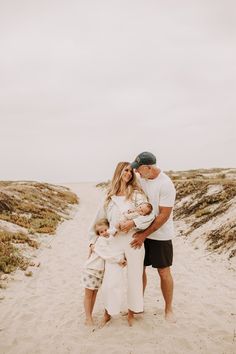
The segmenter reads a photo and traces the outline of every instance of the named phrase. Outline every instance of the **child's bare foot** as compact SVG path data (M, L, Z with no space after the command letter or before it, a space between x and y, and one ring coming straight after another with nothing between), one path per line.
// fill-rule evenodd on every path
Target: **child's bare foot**
M106 310L105 310L103 319L99 327L100 328L104 327L106 324L106 323L110 321L111 317Z
M131 328L132 327L134 318L134 312L130 310L128 310L127 320L128 322L128 324Z
M85 325L88 326L93 326L94 324L93 319L91 318L87 318L85 321Z
M176 323L177 321L175 316L172 310L170 311L166 311L165 313L165 317L166 321L170 322L171 323Z

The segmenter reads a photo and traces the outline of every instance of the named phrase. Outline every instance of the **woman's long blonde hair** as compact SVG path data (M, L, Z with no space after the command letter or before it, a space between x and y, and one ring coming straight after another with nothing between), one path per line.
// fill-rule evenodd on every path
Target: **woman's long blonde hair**
M105 206L109 206L108 205L113 195L117 195L120 190L121 184L121 176L123 171L125 167L130 166L130 162L119 162L116 167L113 177L107 192L107 196L105 202ZM134 171L132 169L132 177L130 181L127 184L125 192L126 199L131 199L133 195L134 191L137 191L143 194L145 194L144 193L136 178Z

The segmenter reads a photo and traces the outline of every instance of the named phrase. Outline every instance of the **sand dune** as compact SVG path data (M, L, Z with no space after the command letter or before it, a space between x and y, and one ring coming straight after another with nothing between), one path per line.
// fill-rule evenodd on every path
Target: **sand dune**
M125 317L117 316L104 328L91 330L84 326L83 301L83 290L80 283L81 268L87 256L87 229L96 208L101 193L91 184L81 184L69 185L80 196L80 203L73 219L60 225L57 235L49 237L48 245L38 252L37 259L42 265L38 268L32 268L33 277L25 277L23 273L17 272L14 280L6 290L1 290L0 297L4 295L4 299L0 301L0 354L44 354L55 353L62 354L71 353L75 354L104 353L141 354L145 353L176 354L192 353L217 354L232 354L236 352L236 285L235 272L226 261L217 260L217 255L206 255L203 250L195 250L190 243L180 237L174 238L175 257L173 269L175 284L174 306L177 319L177 324L168 324L163 317L163 302L155 269L148 270L148 286L145 296L145 313L136 317L133 328L128 327ZM103 312L101 295L99 293L95 309L95 319L98 324Z

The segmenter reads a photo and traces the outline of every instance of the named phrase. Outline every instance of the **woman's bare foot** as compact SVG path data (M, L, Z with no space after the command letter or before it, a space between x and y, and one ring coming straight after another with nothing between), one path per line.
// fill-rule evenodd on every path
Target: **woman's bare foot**
M111 317L108 313L107 310L105 310L103 319L99 327L100 328L104 327L106 324L106 323L110 321Z
M134 312L130 310L128 310L127 319L129 326L132 327L134 318Z
M127 316L128 315L128 311L122 311L120 312L121 316ZM143 314L144 312L145 311L138 312L134 312L133 310L133 314Z

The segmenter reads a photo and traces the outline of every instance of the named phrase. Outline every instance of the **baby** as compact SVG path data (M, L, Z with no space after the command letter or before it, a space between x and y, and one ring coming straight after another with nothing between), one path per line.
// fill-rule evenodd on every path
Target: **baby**
M133 209L129 209L127 212L123 212L122 215L122 219L115 227L116 231L119 231L122 223L128 220L133 220L137 229L144 229L149 226L154 219L155 217L153 213L152 214L153 208L151 204L147 202L143 202ZM113 235L115 235L114 230L113 231Z
M90 252L89 257L85 263L82 275L82 283L85 288L84 305L85 312L86 318L85 325L92 325L93 321L92 314L96 298L97 292L100 287L102 283L104 272L105 265L105 261L117 264L122 267L126 266L126 260L123 253L115 253L110 249L109 242L109 238L114 236L117 231L116 229L109 229L109 223L107 219L100 219L95 223L94 230L97 236L96 240L90 248Z
M135 208L133 209L129 209L128 212L122 214L127 218L125 219L132 219L140 215L146 216L147 215L151 214L153 208L151 204L147 202L144 202L140 204Z

